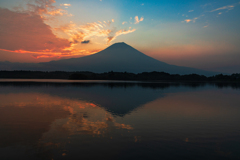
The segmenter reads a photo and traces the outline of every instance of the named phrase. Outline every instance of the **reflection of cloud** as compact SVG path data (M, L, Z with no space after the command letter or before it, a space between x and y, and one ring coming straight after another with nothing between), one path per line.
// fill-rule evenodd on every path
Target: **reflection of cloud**
M96 104L83 101L57 97L53 97L48 95L36 93L19 93L21 94L16 94L0 95L1 103L0 107L6 107L13 106L19 108L27 108L30 106L37 108L41 108L50 110L57 107L61 111L67 111L71 114L68 118L62 117L65 119L60 122L54 125L60 126L67 130L72 134L78 134L79 130L83 132L82 134L103 134L102 130L111 127L111 128L132 130L133 128L129 125L117 123L110 113L107 112ZM14 103L12 100L14 96ZM95 117L96 113L98 118Z
M111 128L111 129L115 128L116 129L123 129L132 130L133 128L129 125L122 124L114 122L116 121L115 120L111 121L108 121L104 119L98 119L97 121L93 121L89 120L86 118L84 118L82 114L76 113L74 115L70 116L67 120L66 118L65 121L61 121L64 123L60 124L58 123L56 128L62 128L67 131L68 131L70 135L86 134L95 135L99 135L104 134L107 130ZM91 117L91 116L92 115L88 116Z
M133 128L129 125L124 124L120 123L117 123L113 116L109 113L95 104L83 101L66 99L54 97L46 97L44 98L40 96L42 95L38 95L38 98L36 102L44 107L45 106L56 106L63 107L59 109L62 109L69 112L70 113L69 117L61 119L56 120L53 124L52 122L51 129L46 133L45 134L45 138L52 138L53 134L55 138L56 133L63 132L68 135L78 135L82 134L87 135L103 135L109 131L114 130L124 129L125 130L132 130ZM23 104L20 106L27 106ZM21 103L18 102L18 104L22 104Z
M65 98L39 93L13 93L11 92L6 94L0 94L0 112L2 113L0 119L1 125L7 126L11 125L11 127L6 128L5 132L2 132L0 139L2 145L8 146L10 150L12 146L35 144L39 143L38 147L40 146L46 148L52 147L57 148L61 148L70 141L69 137L74 134L79 138L83 138L86 136L101 136L109 138L113 135L121 136L123 132L134 129L129 125L116 122L115 118L108 112L104 109L93 103L74 99ZM4 139L6 133L12 133L8 135L9 140ZM68 154L63 151L62 155ZM18 134L22 134L20 139Z

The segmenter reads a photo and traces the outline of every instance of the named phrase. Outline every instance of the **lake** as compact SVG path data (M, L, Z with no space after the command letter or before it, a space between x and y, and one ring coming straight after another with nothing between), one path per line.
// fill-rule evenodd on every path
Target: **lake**
M240 84L230 84L214 83L210 84L200 83L155 83L111 81L79 81L57 80L0 80L0 159L48 160L69 159L105 159L118 160L139 159L198 160L240 159Z

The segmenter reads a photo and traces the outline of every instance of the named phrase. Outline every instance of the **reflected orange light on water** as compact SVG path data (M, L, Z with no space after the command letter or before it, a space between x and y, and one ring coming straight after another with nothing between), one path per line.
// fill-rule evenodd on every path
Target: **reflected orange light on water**
M40 93L11 93L9 94L0 94L0 112L2 113L0 119L0 126L11 126L12 134L8 135L8 139L7 141L2 138L6 137L0 133L0 140L3 144L8 145L10 139L14 144L23 143L28 143L30 138L32 144L36 144L40 148L53 148L62 150L66 150L60 154L63 156L67 156L68 152L65 147L68 144L72 143L71 136L82 135L92 137L108 137L108 139L113 140L114 138L112 134L108 134L115 130L133 130L133 127L127 124L117 123L114 117L104 109L93 103L80 100L64 98Z
M49 132L44 133L45 137L50 137L54 135L53 132L56 133L60 130L64 130L67 135L76 135L80 134L95 135L103 135L110 129L123 129L132 130L133 128L129 125L117 123L113 116L105 110L94 103L90 103L85 101L63 98L55 96L51 96L46 94L36 93L13 93L9 94L0 95L0 110L6 110L7 113L13 111L12 115L12 121L10 122L9 121L11 118L9 114L2 117L1 119L6 119L9 123L14 123L20 122L26 118L26 113L30 114L30 117L39 117L38 121L46 121L45 131ZM16 116L21 112L15 113L13 110L17 108L23 112L23 114ZM52 117L52 112L59 115ZM52 142L47 142L48 145L52 144ZM37 110L37 112L30 112L33 110ZM32 123L27 121L24 123ZM14 99L14 101L11 100ZM4 121L1 122L4 123Z

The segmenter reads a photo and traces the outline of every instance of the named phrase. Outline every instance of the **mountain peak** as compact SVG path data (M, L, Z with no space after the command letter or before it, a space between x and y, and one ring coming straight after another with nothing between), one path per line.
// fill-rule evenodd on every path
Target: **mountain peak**
M123 46L121 47L131 46L129 45L124 42L118 42L113 44L109 47L114 46Z
M133 49L134 49L134 48L124 42L119 42L112 44L112 45L105 49L106 50L112 49L111 50L113 49L114 50L121 50L125 49L123 50L127 49L131 49L129 48Z
M128 45L124 42L116 42L118 43L114 43L113 45L118 44L123 44Z

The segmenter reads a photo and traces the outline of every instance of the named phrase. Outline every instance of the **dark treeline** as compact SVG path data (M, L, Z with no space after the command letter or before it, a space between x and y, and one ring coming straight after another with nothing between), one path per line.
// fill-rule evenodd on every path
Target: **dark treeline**
M124 72L113 72L97 73L87 72L84 72L80 73L74 73L70 75L69 79L74 80L123 80L144 81L186 81L207 82L218 82L216 81L223 82L240 82L240 74L225 75L221 74L209 77L207 77L203 75L191 74L187 75L171 74L163 72L145 72L136 74L132 73Z
M52 72L36 71L0 71L0 78L26 79L60 79L81 80L120 80L141 81L185 81L206 82L240 82L240 74L225 75L221 74L215 75L216 76L207 77L203 75L191 74L187 75L171 74L163 72L145 72L136 74L132 73L124 72L107 72L103 73L83 72L72 72L56 71Z
M36 71L0 71L0 78L4 78L17 79L69 79L69 76L75 73L76 72L70 72L56 71L52 72Z

